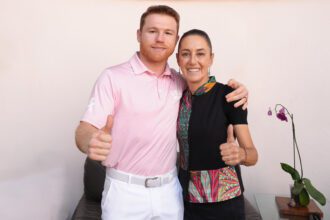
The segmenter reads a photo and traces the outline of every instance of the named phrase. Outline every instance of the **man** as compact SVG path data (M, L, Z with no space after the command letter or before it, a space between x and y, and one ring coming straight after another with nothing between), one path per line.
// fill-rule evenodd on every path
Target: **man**
M76 131L76 141L78 148L92 159L102 161L106 168L106 177L102 199L102 219L121 220L137 220L160 219L179 220L183 219L183 205L181 188L178 180L175 166L176 160L176 123L181 95L185 85L180 75L168 67L167 62L168 57L173 53L178 39L179 21L179 15L175 10L167 6L151 6L141 17L137 38L141 49L128 62L106 69L97 80L92 93L89 106ZM236 100L247 96L246 88L235 85L240 88L228 98ZM246 102L246 98L237 103L241 104Z

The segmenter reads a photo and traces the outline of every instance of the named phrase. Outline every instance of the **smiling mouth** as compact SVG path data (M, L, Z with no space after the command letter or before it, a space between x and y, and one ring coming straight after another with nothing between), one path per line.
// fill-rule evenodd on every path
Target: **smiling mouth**
M187 71L187 73L191 74L195 74L200 72L200 68L188 68Z

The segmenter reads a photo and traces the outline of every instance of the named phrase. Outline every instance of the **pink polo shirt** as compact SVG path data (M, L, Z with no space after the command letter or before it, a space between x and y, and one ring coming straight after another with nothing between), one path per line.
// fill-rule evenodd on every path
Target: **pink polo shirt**
M112 167L122 171L138 175L150 176L163 174L174 168L176 161L176 123L181 95L184 88L184 83L180 75L167 65L163 74L158 77L146 68L136 53L129 61L122 64L105 69L98 79L93 89L88 107L82 119L98 128L104 128L108 114L114 115L114 122L112 132L113 141L111 151L107 158L103 163L106 167Z

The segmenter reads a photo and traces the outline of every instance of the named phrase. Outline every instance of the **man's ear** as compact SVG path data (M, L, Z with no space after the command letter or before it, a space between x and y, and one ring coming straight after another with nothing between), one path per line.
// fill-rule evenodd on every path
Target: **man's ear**
M141 32L139 28L137 31L137 40L140 44L141 40Z

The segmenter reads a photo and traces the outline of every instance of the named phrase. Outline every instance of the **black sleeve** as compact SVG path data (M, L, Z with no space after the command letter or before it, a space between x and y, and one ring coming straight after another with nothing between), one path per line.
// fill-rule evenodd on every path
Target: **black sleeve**
M230 124L236 125L237 124L248 124L247 119L247 110L243 110L241 106L237 108L234 107L234 104L239 101L235 101L228 103L225 98L224 101L224 106L225 112ZM233 91L234 89L226 85L225 86L225 95L226 95Z

